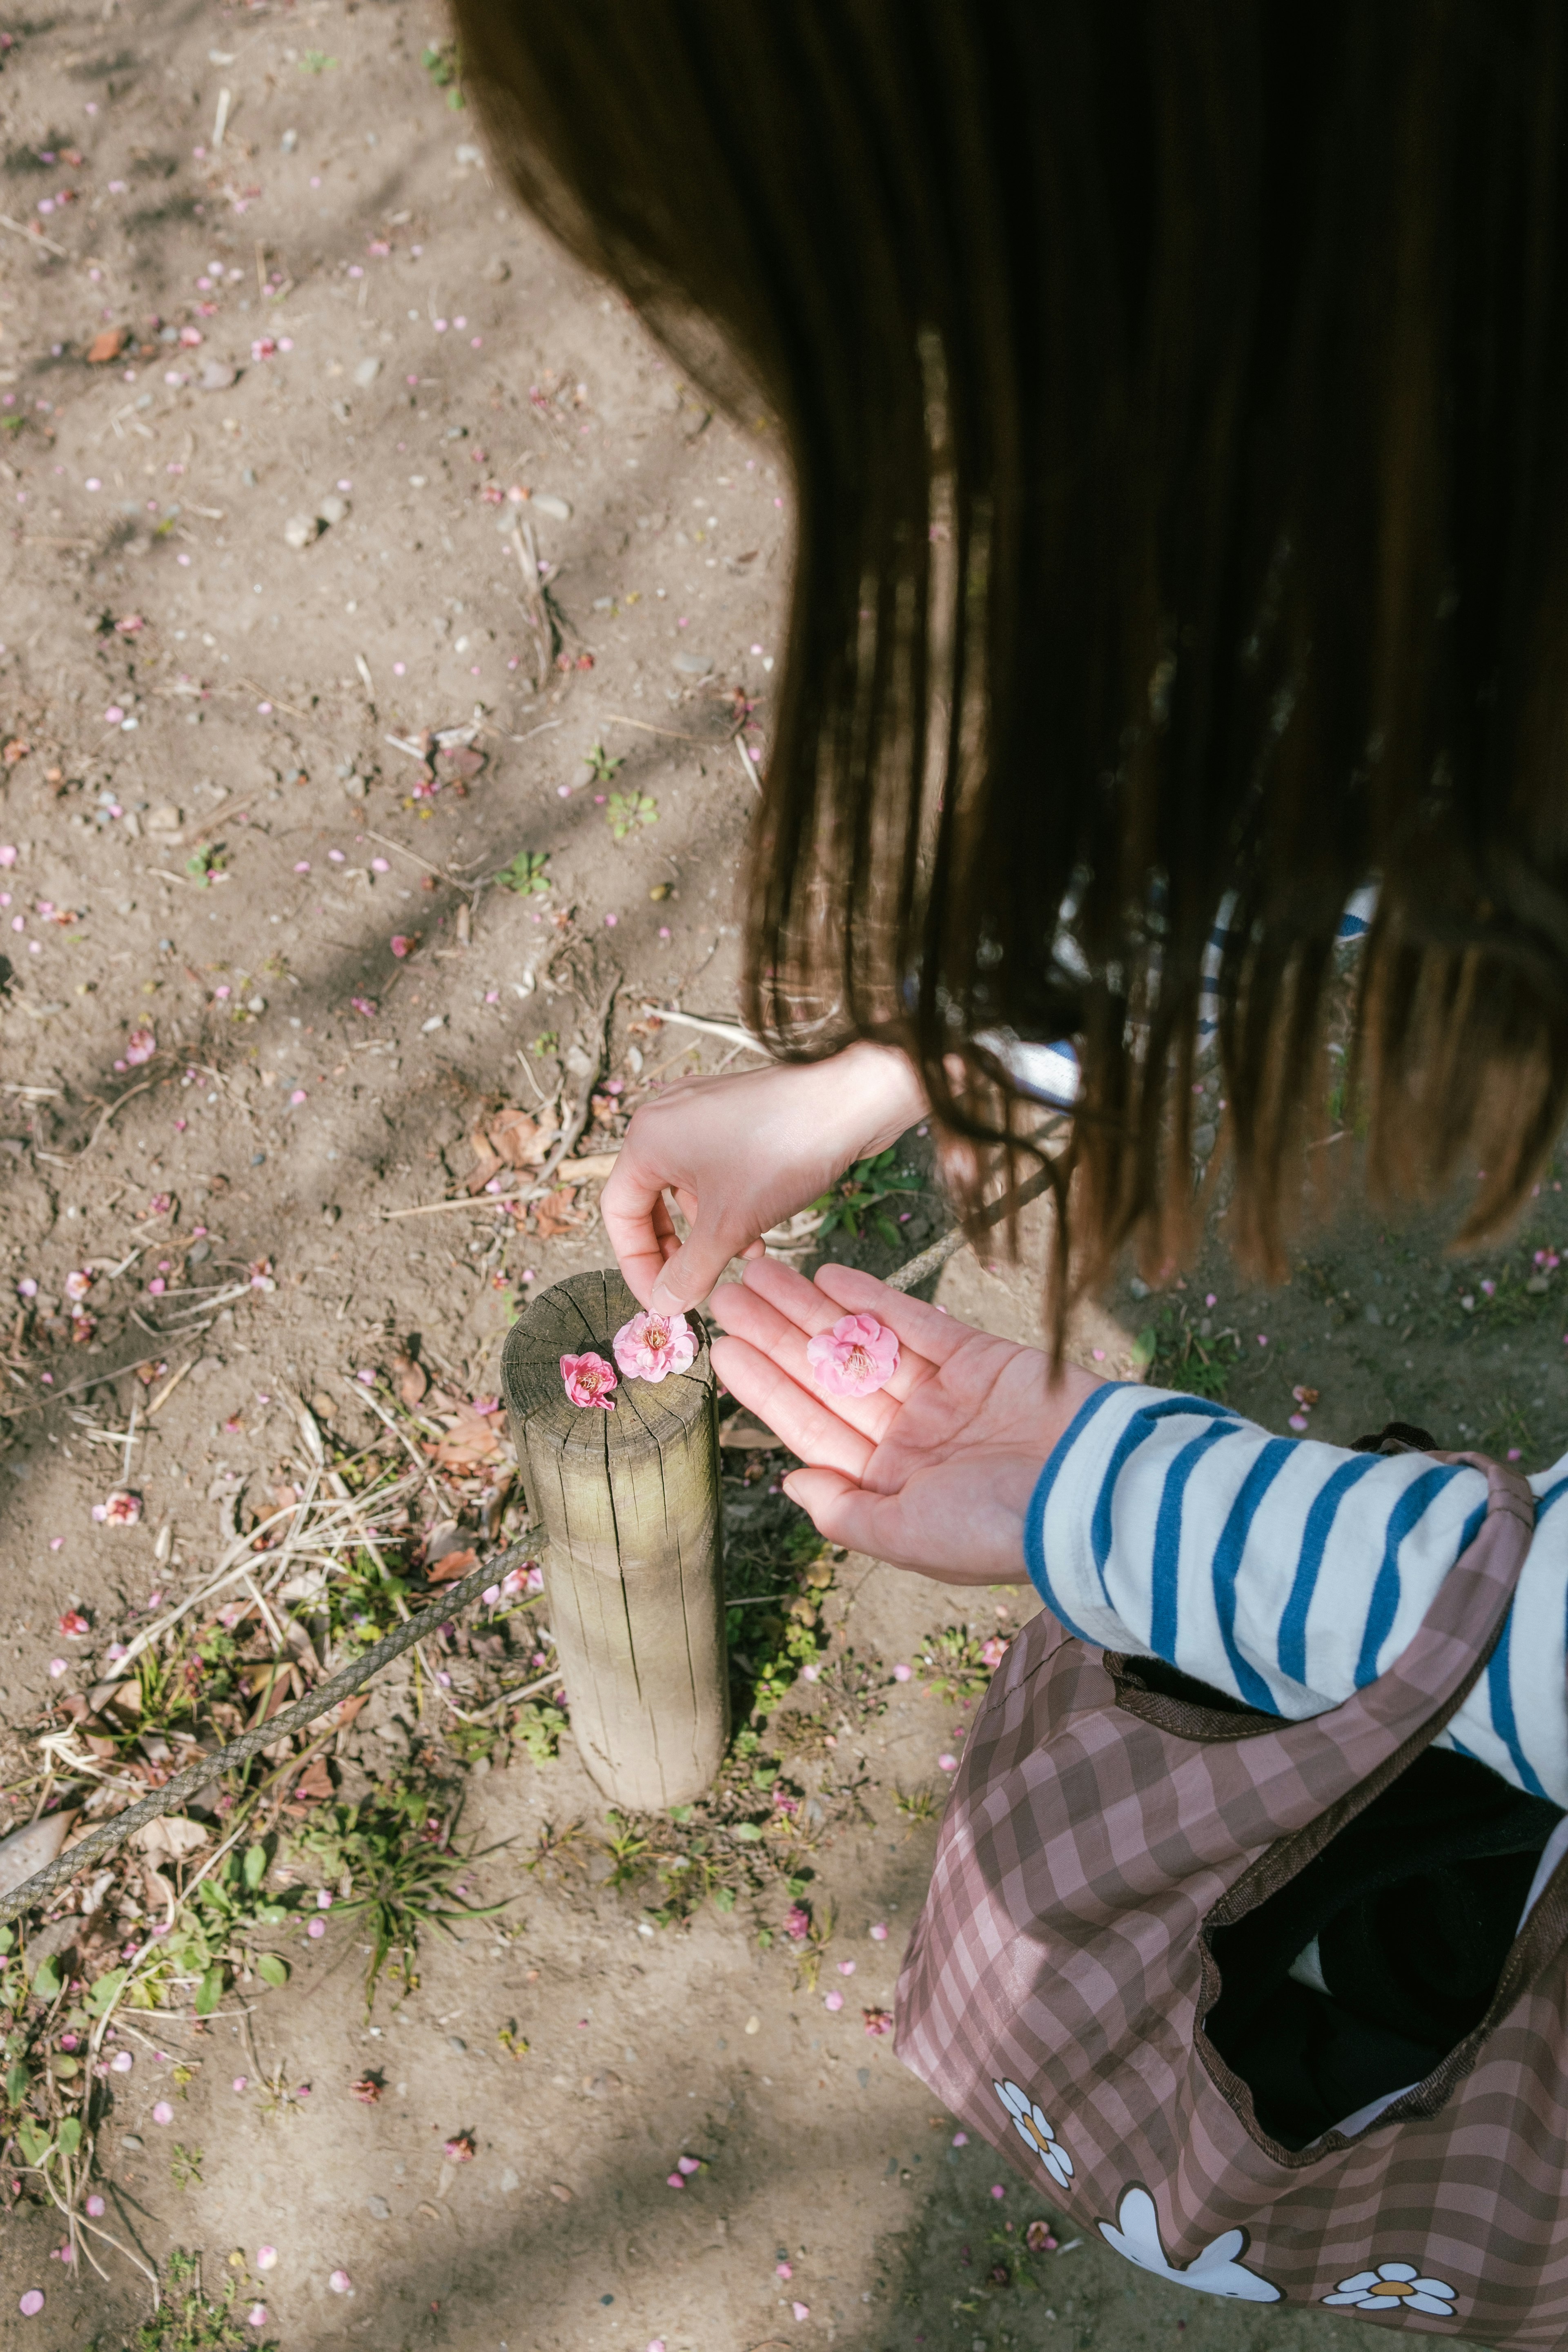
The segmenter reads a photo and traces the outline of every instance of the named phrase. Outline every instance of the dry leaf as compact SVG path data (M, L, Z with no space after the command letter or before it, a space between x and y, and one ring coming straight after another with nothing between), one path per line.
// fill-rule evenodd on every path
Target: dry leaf
M474 1549L447 1552L426 1568L427 1581L447 1582L459 1579L477 1564L478 1555Z
M130 331L123 326L104 329L94 338L86 353L88 364L98 365L111 362L118 358L130 339Z
M483 1417L466 1405L459 1409L450 1426L438 1441L422 1441L423 1450L433 1456L439 1468L458 1471L477 1469L494 1459L500 1450L496 1416Z
M393 1350L392 1359L398 1396L405 1405L411 1408L423 1402L429 1385L428 1374L405 1349L397 1348Z
M294 1784L292 1794L295 1800L311 1802L330 1800L334 1792L325 1757L318 1754Z
M166 1858L180 1862L210 1843L211 1831L200 1823L183 1816L165 1815L153 1820L133 1833L131 1842L141 1853L158 1860Z
M541 1240L553 1240L580 1227L588 1222L588 1213L574 1206L574 1188L568 1184L560 1187L538 1203L533 1227Z

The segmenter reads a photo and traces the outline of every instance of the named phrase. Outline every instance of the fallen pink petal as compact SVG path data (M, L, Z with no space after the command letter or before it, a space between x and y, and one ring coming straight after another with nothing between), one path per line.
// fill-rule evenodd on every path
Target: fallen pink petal
M619 1386L615 1370L600 1355L591 1350L576 1356L563 1354L560 1360L562 1377L568 1401L577 1407L595 1407L608 1411L614 1409L612 1391Z
M258 2249L256 2259L256 2266L258 2270L266 2273L275 2267L279 2258L277 2249L269 2244L262 2244Z
M957 1769L958 1759L950 1753L943 1752L937 1759L939 1769L950 1772Z
M700 2160L683 2155L678 2160L677 2168L680 2173L689 2177L700 2171Z
M174 2110L172 2105L166 2101L158 2101L152 2109L152 2120L162 2126L166 2126L174 2122Z
M892 1671L893 1678L900 1683L905 1683L911 1679L913 1671L910 1665L903 1662L895 1663Z
M268 2306L258 2302L251 2305L247 2315L247 2324L253 2328L259 2330L267 2326L268 2317Z
M885 1923L879 1922L871 1925L868 1932L871 1939L878 1942L886 1942L889 1937L889 1928Z
M844 1995L836 1990L826 1994L824 1998L824 2006L828 2011L835 2012L842 2010L845 2004Z
M683 2177L678 2172L673 2172L667 2177L667 2186L673 2189L683 2189L686 2184Z
M793 2278L793 2265L788 2260L782 2260L775 2264L775 2274L782 2281L787 2282Z
M875 1393L886 1385L898 1368L900 1350L896 1335L872 1317L854 1314L841 1318L828 1332L816 1334L806 1344L806 1358L818 1386L830 1395L857 1398Z
M95 2219L101 2218L105 2210L105 2201L101 2195L95 2192L86 2199L85 2210L89 2218Z
M142 1502L140 1496L128 1489L116 1489L111 1491L103 1503L92 1507L92 1517L102 1524L113 1527L128 1527L137 1525L142 1516Z
M673 1373L685 1373L696 1358L699 1343L683 1314L663 1317L643 1309L615 1333L612 1344L616 1363L624 1375L658 1383Z
M36 2288L26 2291L19 2298L18 2308L22 2315L29 2317L37 2315L44 2308L45 2297L43 2292Z
M142 1065L152 1059L157 1050L154 1032L149 1027L140 1026L131 1030L124 1051L124 1060L132 1066Z
M336 2269L331 2273L328 2283L331 2291L339 2294L348 2294L353 2291L353 2283L349 2273L345 2270Z
M794 2316L797 2322L803 2322L810 2316L809 2306L802 2302L795 2301L791 2304Z

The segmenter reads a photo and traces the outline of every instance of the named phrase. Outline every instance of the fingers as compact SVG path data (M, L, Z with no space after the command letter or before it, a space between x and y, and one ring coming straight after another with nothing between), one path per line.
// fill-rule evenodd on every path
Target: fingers
M807 1514L820 1533L831 1542L899 1564L886 1547L892 1529L890 1515L899 1507L888 1498L872 1496L839 1470L825 1466L811 1466L792 1472L783 1480L784 1492Z
M900 1402L927 1373L917 1359L901 1360L886 1389L863 1397L831 1395L820 1386L806 1354L808 1334L752 1286L765 1271L762 1265L749 1268L743 1283L722 1285L710 1303L711 1313L721 1327L765 1355L805 1392L875 1444L884 1440L896 1419Z
M934 1364L941 1364L973 1334L972 1328L933 1307L897 1290L859 1269L837 1263L826 1263L818 1268L813 1284L843 1313L869 1313L895 1331L902 1345L913 1349Z
M600 1206L607 1235L625 1278L642 1307L652 1305L654 1289L665 1262L667 1238L674 1237L657 1173L629 1148L622 1150L604 1188Z
M863 1475L875 1449L871 1441L801 1387L766 1354L741 1338L727 1335L713 1341L711 1361L727 1388L773 1432L786 1448L808 1464L826 1465L856 1481Z

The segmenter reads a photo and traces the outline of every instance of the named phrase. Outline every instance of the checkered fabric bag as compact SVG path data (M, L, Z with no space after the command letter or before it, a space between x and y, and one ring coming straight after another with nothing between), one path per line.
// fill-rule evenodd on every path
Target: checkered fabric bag
M1568 2327L1568 1859L1555 1867L1515 1939L1486 2015L1426 2078L1349 2133L1337 2127L1293 2152L1258 2126L1251 2094L1205 2033L1221 1983L1209 1937L1280 1889L1420 1754L1462 1702L1494 1644L1531 1541L1535 1503L1521 1476L1479 1455L1439 1454L1485 1471L1488 1515L1394 1667L1335 1709L1300 1722L1189 1704L1145 1685L1136 1662L1089 1647L1043 1613L1014 1641L974 1726L943 1822L932 1885L902 1970L898 1997L899 2055L949 2106L1085 2228L1156 2276L1236 2300L1325 2306L1501 2346L1555 2345Z

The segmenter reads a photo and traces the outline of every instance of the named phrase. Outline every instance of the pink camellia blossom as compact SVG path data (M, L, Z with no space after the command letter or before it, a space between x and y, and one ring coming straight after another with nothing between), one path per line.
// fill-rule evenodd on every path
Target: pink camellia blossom
M133 1526L141 1519L142 1499L128 1489L116 1489L111 1491L104 1502L92 1507L92 1517L98 1522L110 1526Z
M809 1935L810 1924L809 1915L800 1905L795 1904L784 1916L784 1931L791 1940L797 1942L805 1941Z
M155 1034L152 1028L139 1025L131 1032L125 1047L124 1057L128 1065L135 1066L143 1064L152 1059L157 1050Z
M640 1378L657 1384L671 1373L683 1373L691 1366L698 1350L698 1339L682 1313L666 1317L643 1309L616 1331L612 1343L616 1362L626 1378Z
M867 2033L875 2038L882 2037L892 2032L894 2021L891 2011L879 2008L864 2008L862 2012L864 2027Z
M900 1349L896 1334L871 1317L857 1315L842 1318L830 1331L817 1334L807 1342L806 1357L818 1386L831 1395L858 1398L874 1393L885 1386L898 1367Z
M84 1301L89 1293L93 1278L92 1273L88 1270L78 1269L68 1272L65 1277L63 1287L67 1298L74 1303Z
M59 1619L59 1630L62 1635L68 1639L79 1639L88 1633L90 1629L88 1619L79 1611L73 1608L67 1611Z
M578 1407L596 1407L607 1411L615 1409L611 1393L618 1385L615 1371L604 1359L593 1350L580 1355L563 1355L560 1360L563 1380L568 1400Z

